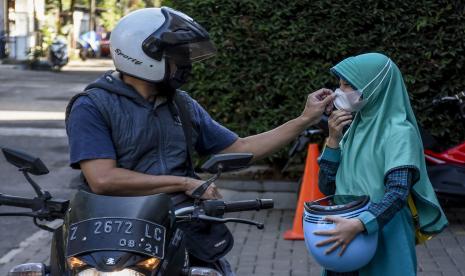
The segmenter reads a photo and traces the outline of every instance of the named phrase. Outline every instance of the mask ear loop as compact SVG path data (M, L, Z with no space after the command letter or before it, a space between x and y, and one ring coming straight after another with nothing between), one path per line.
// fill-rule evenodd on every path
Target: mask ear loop
M379 83L373 90L371 94L367 97L367 100L371 97L378 88L383 82L384 80L387 76L392 66L390 65L387 72L386 73L382 79Z
M385 74L382 79L379 83L373 90L371 94L366 98L363 99L363 101L368 101L369 98L373 95L376 90L381 84L384 80L388 74L392 66L391 60L389 58L387 62L385 65L379 73L366 85L360 90L358 91L361 91L363 96L363 90L376 80L379 77L386 67L388 67L388 68ZM360 112L356 112L355 116L351 124L344 134L339 145L341 149L343 149L342 144L342 140L343 142L346 136L352 128L353 124L358 117Z
M389 58L387 62L385 65L379 73L366 85L360 90L362 93L363 95L363 91L371 84L383 73L387 66L388 68L385 74L382 79L379 83L373 90L372 93L365 99L367 100L372 96L374 92L384 80L389 72L392 66L391 60Z
M376 76L366 85L360 90L356 90L361 94L361 98L360 102L364 102L366 103L376 90L381 84L383 82L392 66L391 60L389 58L386 64ZM371 94L364 98L363 91L380 76L380 74L384 72L384 70L388 65L388 68L385 74L380 82L373 90Z

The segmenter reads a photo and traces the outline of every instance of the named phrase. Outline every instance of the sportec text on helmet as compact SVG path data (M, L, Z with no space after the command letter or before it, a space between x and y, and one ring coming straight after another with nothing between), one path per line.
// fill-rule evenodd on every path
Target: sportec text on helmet
M179 81L183 81L188 73L182 71L190 68L191 63L213 56L216 52L215 48L209 38L207 31L190 17L180 12L167 7L160 8L149 8L137 10L128 14L120 20L112 32L110 40L110 46L113 60L117 70L128 75L151 82L168 82L175 77ZM175 63L177 72L170 72L169 63Z

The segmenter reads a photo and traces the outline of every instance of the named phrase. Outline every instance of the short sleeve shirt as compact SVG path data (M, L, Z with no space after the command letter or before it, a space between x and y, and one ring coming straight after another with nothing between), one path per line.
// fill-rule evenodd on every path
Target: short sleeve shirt
M107 125L103 117L91 99L87 96L81 96L74 102L70 116L68 120L67 127L70 151L70 163L71 167L78 169L80 161L95 159L112 159L116 160L116 151L111 137L111 131ZM201 105L197 101L193 100L194 114L193 123L198 131L198 138L194 148L202 155L214 154L220 152L232 144L238 139L238 135L215 121Z

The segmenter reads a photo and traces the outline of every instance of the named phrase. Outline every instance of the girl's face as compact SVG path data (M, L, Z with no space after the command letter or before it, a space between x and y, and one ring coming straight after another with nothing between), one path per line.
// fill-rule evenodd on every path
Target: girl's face
M336 93L336 97L334 101L334 104L337 109L352 112L356 112L360 110L364 106L366 102L362 101L362 94L347 82L340 78L339 82L340 86L335 92Z
M339 88L344 92L346 93L351 92L353 92L355 89L349 84L345 81L341 79L339 79L339 84L340 84Z

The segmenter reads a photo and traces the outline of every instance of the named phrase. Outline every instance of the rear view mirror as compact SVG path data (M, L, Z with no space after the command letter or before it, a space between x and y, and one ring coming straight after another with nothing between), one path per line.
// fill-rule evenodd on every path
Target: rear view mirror
M248 167L254 155L250 153L231 153L229 154L218 154L213 156L202 165L201 169L206 172L214 174L218 173L220 167L222 172L227 172L231 171L238 170Z
M6 148L2 148L2 151L7 161L11 164L17 167L21 170L29 173L35 175L43 175L49 173L49 171L42 161L39 158L31 156L23 152L16 150Z

